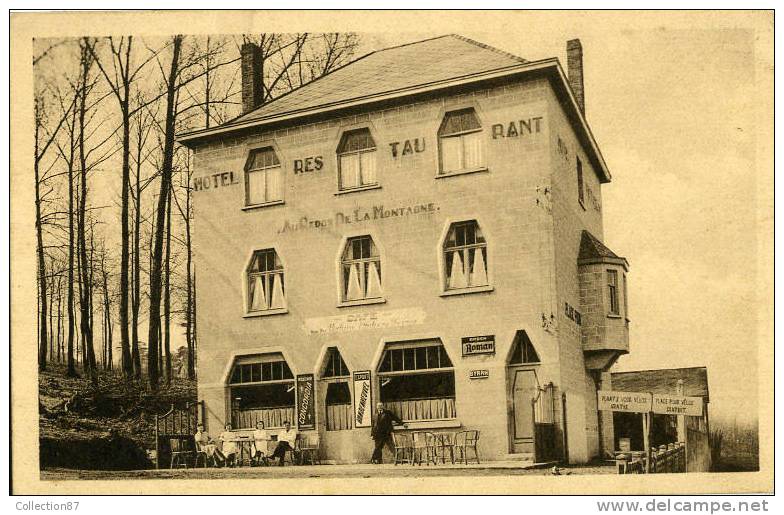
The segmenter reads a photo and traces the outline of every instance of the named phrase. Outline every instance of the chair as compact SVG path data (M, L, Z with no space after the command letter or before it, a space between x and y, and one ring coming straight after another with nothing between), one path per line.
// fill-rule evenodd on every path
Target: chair
M195 453L190 446L187 445L188 441L187 438L169 438L169 445L171 452L170 468L188 468L189 462L193 460L195 456Z
M284 464L287 462L293 465L297 465L301 464L301 453L300 448L302 436L301 434L297 434L295 442L294 449L290 448L285 452L284 457Z
M393 432L392 436L394 447L394 464L413 463L412 459L413 455L413 447L410 435L402 433L397 433Z
M300 463L303 464L307 462L311 464L321 464L320 459L320 435L317 433L305 435L303 438L304 441L300 444Z
M435 436L433 433L425 432L413 432L412 460L411 461L412 465L417 464L421 465L424 454L425 463L428 465L432 462L435 466Z
M210 461L214 462L214 458L211 458L206 451L199 442L196 442L196 446L194 462L194 468L198 467L201 459L203 468L207 468Z
M458 457L457 462L462 461L467 466L469 459L476 459L478 465L480 462L477 447L480 434L479 430L467 430L456 433L454 439L454 449ZM474 458L469 457L469 450L473 450Z
M442 464L446 462L448 458L453 465L455 461L454 454L454 441L455 433L440 433L435 435L435 439L434 456L436 460L440 459Z

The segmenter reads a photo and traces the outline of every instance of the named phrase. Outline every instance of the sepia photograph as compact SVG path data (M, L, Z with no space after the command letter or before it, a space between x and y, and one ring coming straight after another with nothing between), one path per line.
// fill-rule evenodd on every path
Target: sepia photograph
M773 493L773 11L160 11L10 12L10 241L11 493L16 494L635 494L758 494Z

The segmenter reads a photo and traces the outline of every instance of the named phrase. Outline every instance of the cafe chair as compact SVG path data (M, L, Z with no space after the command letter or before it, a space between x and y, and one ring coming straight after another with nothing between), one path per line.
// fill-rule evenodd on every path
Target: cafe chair
M428 465L432 462L435 466L435 436L433 433L425 432L414 432L412 436L413 438L413 442L412 465L416 464L421 465L423 460Z
M182 438L170 438L169 443L171 454L170 468L188 468L190 462L194 461L195 453L187 444L187 440Z
M320 436L317 432L313 434L308 434L303 436L303 440L300 446L300 463L303 464L307 463L312 464L321 464L320 457Z
M455 463L454 452L454 443L455 433L440 433L435 435L434 457L438 461L439 459L443 465L449 460L453 464Z
M457 461L468 465L469 459L475 459L478 465L480 463L477 446L480 434L479 430L467 430L456 433L454 440L454 449L457 456ZM470 452L473 452L473 458L470 457Z
M413 446L410 434L398 433L393 432L392 436L394 447L394 464L412 463L413 451Z

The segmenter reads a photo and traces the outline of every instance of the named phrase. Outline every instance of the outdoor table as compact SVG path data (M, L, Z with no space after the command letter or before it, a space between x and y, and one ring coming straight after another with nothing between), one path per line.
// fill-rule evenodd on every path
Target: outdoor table
M254 440L246 436L237 436L232 440L237 447L237 458L236 463L241 466L245 463L250 466L253 455L253 448Z

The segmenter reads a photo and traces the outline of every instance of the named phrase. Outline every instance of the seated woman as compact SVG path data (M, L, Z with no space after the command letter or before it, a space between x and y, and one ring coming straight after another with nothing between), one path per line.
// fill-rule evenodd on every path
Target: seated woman
M269 464L266 454L267 454L267 448L270 438L265 428L265 425L263 421L259 420L253 433L254 448L253 467L262 464L267 467Z
M197 431L194 436L197 451L201 451L205 452L208 458L212 459L215 466L221 466L225 463L226 459L225 457L209 435L204 430L203 424L197 424Z
M224 432L219 436L222 443L222 453L225 457L226 465L231 467L235 466L237 453L236 438L232 430L231 423L226 423Z

